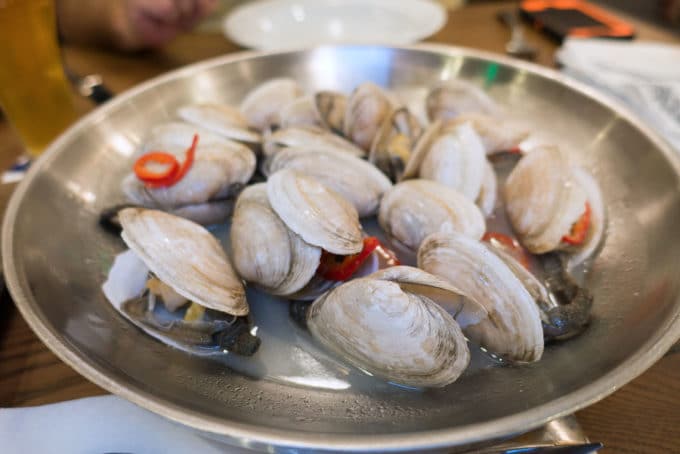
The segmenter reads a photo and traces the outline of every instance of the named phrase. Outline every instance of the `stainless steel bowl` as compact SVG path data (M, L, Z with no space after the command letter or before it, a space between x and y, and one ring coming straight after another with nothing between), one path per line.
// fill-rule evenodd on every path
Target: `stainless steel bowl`
M58 139L32 169L13 196L3 225L2 250L7 282L20 311L43 341L63 360L98 385L173 420L222 436L240 445L361 450L431 449L487 440L523 432L603 398L641 373L663 354L680 333L680 245L677 234L680 223L680 161L673 151L635 118L587 88L548 69L466 49L433 46L408 48L362 47L330 47L296 52L231 55L187 67L146 83L122 95L85 118ZM443 79L458 77L486 83L491 95L506 105L510 115L529 120L542 138L559 143L577 162L592 170L601 184L609 212L607 244L594 265L590 284L596 300L592 325L581 337L548 347L541 362L523 367L496 367L469 373L447 388L413 393L395 388L323 390L250 379L226 369L220 362L191 356L162 345L121 319L105 301L100 289L113 254L123 249L120 241L97 228L98 211L120 200L119 181L130 165L129 156L152 125L172 117L176 107L185 102L213 100L237 103L247 89L272 76L293 76L310 90L329 88L347 91L365 79L393 88L414 105L421 104L426 88Z

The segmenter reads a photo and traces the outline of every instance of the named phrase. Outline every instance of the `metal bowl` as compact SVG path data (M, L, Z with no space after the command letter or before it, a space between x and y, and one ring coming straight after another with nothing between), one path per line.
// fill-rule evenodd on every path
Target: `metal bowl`
M363 450L430 449L467 444L521 433L601 399L643 372L666 351L680 333L680 243L676 234L680 219L680 161L669 147L640 122L596 93L550 70L481 52L449 47L432 46L408 48L362 47L331 47L285 53L232 55L193 65L155 79L117 97L67 130L34 166L12 197L3 227L2 250L7 282L19 309L36 333L59 357L96 384L139 405L178 422L222 436L240 445ZM530 120L536 133L561 145L579 163L592 171L600 182L609 212L608 241L593 266L589 285L595 297L594 322L583 335L567 342L548 346L541 362L523 367L493 367L466 373L459 381L443 389L414 392L387 386L364 389L325 390L253 379L230 371L219 361L191 356L163 345L131 326L111 309L100 290L113 254L123 249L122 242L97 228L97 213L120 199L119 183L130 165L129 156L152 125L172 117L176 107L190 101L238 102L247 90L269 77L291 75L310 90L329 88L347 91L366 79L396 90L414 106L421 104L427 87L443 79L458 77L486 84L490 95L505 104L510 115Z

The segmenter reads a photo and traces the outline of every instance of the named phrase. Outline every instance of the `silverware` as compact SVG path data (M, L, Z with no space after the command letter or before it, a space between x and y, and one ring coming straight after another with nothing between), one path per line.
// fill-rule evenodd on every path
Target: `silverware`
M516 13L510 10L506 10L498 13L499 20L509 27L511 31L511 37L505 47L506 53L512 56L528 60L534 60L538 54L538 49L530 43L527 40L524 34L524 30Z
M591 454L597 451L603 447L603 443L578 443L580 444L558 445L544 445L522 446L506 448L493 448L486 450L476 451L475 454Z
M98 105L102 104L112 98L115 95L104 84L101 75L97 74L92 74L84 76L79 76L68 70L66 70L67 77L81 96L88 98Z

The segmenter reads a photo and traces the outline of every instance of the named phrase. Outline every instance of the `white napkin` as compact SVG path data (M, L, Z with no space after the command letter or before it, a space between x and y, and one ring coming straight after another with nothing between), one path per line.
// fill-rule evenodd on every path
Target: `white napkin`
M658 43L621 41L598 39L567 39L557 53L555 58L564 66L563 71L619 98L670 142L680 152L680 46Z
M5 454L34 453L38 454L89 454L122 453L144 454L151 453L178 454L195 453L207 454L238 453L252 453L252 451L226 445L211 439L200 432L170 421L115 396L111 395L81 399L43 406L19 408L0 408L0 453Z

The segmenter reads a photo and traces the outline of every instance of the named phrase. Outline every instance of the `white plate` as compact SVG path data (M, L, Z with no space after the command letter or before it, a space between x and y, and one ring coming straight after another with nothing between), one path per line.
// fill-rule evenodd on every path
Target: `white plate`
M268 50L306 47L313 45L335 43L364 44L407 44L416 42L433 34L446 23L446 12L442 6L432 1L424 0L259 0L237 8L225 18L223 28L227 38L246 47Z

